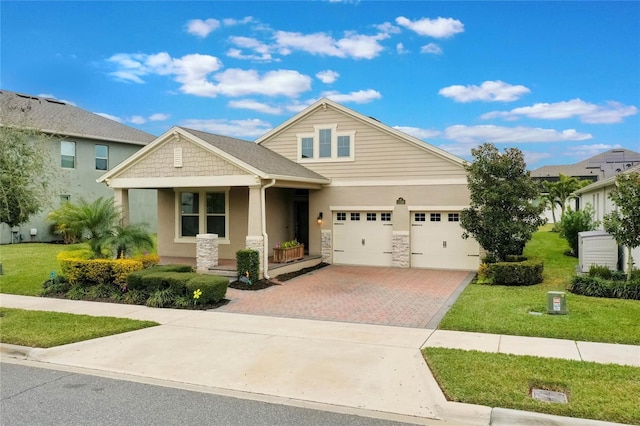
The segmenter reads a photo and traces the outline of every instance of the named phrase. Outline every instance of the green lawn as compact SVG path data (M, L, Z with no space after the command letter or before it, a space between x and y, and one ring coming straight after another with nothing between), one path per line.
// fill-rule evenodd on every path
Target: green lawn
M640 424L640 405L638 401L640 393L640 368L565 360L438 348L425 348L423 353L435 377L448 400L466 403L539 412L564 416L593 419L632 424ZM531 387L564 392L568 395L568 404L563 404L537 401L529 396Z
M57 254L62 251L75 250L87 246L83 244L68 245L58 244L28 243L8 245L0 245L0 260L3 266L3 274L0 278L0 293L5 293L35 296L40 295L42 288L42 283L48 279L52 271L59 273L59 264L56 258Z
M525 255L544 258L544 283L527 287L511 287L470 284L443 319L439 327L443 329L502 334L557 338L586 341L632 344L640 345L640 301L597 298L576 295L566 292L568 315L546 315L546 295L548 291L564 291L575 271L578 260L563 254L569 247L565 240L559 237L558 233L549 232L551 227L547 225L537 232L525 248ZM533 315L529 312L541 312L545 314L541 315Z
M154 322L133 320L124 318L100 317L53 312L21 310L22 309L0 308L0 342L32 347L47 348L140 329L158 325Z

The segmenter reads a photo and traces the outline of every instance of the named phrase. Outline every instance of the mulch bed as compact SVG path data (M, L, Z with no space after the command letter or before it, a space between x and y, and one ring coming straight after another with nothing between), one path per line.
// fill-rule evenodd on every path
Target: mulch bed
M298 271L279 275L274 279L277 281L271 280L260 280L251 284L238 281L231 282L228 287L239 290L254 291L265 289L275 285L279 285L283 282L304 274L315 271L316 270L328 266L328 263L321 263L312 267L304 268Z

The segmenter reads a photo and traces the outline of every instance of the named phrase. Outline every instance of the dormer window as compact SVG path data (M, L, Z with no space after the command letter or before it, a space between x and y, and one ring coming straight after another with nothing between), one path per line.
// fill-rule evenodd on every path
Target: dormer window
M355 131L338 131L337 124L328 124L326 125L315 125L313 133L297 134L298 144L298 162L321 162L354 161L354 151Z

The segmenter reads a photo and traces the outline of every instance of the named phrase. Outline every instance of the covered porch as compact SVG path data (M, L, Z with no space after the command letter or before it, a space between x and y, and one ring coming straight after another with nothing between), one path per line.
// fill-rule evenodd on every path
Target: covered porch
M173 263L166 259L179 259L181 263L191 264L204 273L218 272L235 275L235 255L238 250L248 248L260 252L260 278L270 278L269 269L289 272L296 267L300 269L321 262L320 253L311 252L302 262L284 265L273 262L272 256L274 244L295 239L303 243L309 242L309 232L321 232L311 227L317 220L309 216L309 192L321 189L330 180L259 145L249 142L177 127L168 132L100 178L114 190L114 197L127 217L129 190L139 188L156 189L158 196L158 253L164 263Z

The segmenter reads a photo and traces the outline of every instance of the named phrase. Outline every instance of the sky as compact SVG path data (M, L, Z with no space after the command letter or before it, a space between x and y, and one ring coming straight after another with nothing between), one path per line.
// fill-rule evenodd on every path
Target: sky
M523 151L529 169L552 164L572 164L615 147L640 151L640 2L580 1L563 2L431 1L144 1L45 1L1 1L0 6L0 88L27 94L52 97L158 136L177 125L253 141L324 96L343 105L470 161L472 148L488 141L501 148L515 147Z

